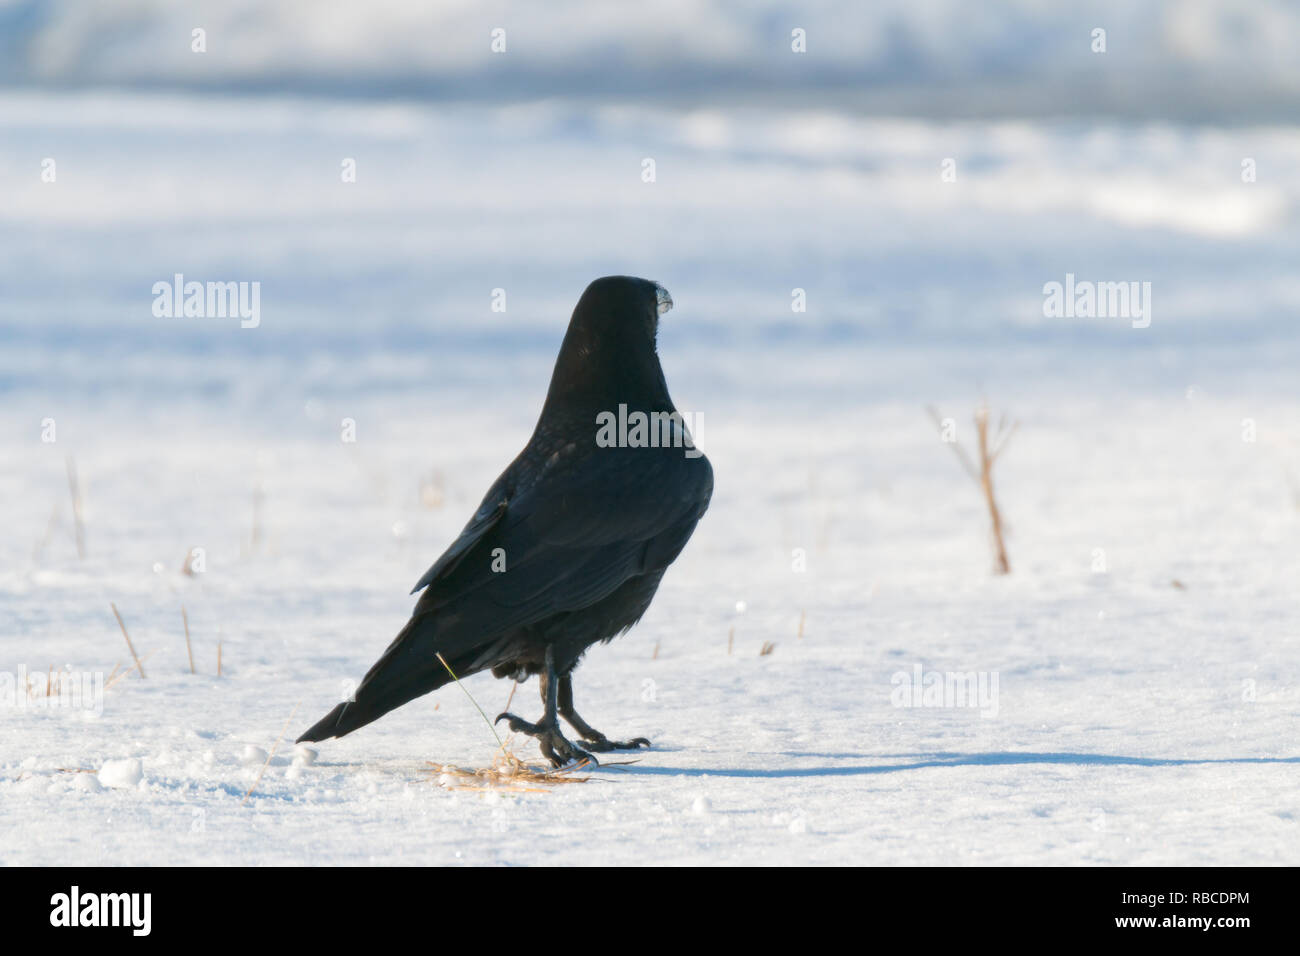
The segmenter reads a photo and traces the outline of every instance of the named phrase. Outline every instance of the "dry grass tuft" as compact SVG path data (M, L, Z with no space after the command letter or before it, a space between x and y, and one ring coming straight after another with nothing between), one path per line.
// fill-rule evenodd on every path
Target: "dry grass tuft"
M146 678L140 657L135 650L124 622L114 603L110 601L110 606L126 641L129 650L136 663L136 669L140 674L141 678Z
M942 419L939 412L931 405L927 409L943 440L951 446L965 471L980 488L990 515L994 558L994 571L998 574L1010 574L1010 567L1004 541L1003 522L993 489L992 468L1018 427L1018 423L1008 423L1005 415L1001 416L995 432L990 434L990 413L987 403L980 403L974 415L979 461L978 467L962 447L955 440L955 423Z
M181 610L184 628L185 637L191 673L196 674L187 615L185 607L181 604Z
M549 769L527 763L512 751L496 731L495 726L449 665L441 652L436 652L436 656L479 713L497 741L498 747L491 766L478 769L465 768L429 761L425 772L436 776L436 782L446 789L453 790L511 792L549 792L550 787L563 784L588 782L592 777L574 775L590 766L587 761L556 769ZM507 711L518 685L515 681L506 704ZM627 765L636 761L606 762L603 766Z
M106 680L104 688L105 692L124 679L137 669L137 666L150 658L154 652L149 652L136 664L119 673L120 661L115 667Z
M594 777L579 774L590 767L587 761L558 769L550 769L528 763L504 747L496 753L492 766L476 769L466 768L429 761L425 772L434 777L436 782L445 789L459 791L530 793L545 793L557 785L590 782Z

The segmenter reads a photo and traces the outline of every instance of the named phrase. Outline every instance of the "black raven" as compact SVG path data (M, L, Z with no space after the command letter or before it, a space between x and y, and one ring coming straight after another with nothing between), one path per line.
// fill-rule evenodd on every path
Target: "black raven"
M574 709L571 673L588 647L628 631L645 613L666 570L688 541L712 495L712 470L671 401L656 350L659 317L673 302L661 285L640 278L617 276L593 280L576 305L557 359L539 421L526 447L495 482L460 535L411 591L424 590L408 623L367 673L351 700L341 703L299 738L300 743L342 736L452 680L439 654L459 677L490 669L495 676L521 680L538 673L544 712L535 724L505 712L496 719L537 739L544 755L555 765L592 758L589 752L650 746L647 739L611 740L585 722ZM563 716L581 738L582 748L563 737L557 716Z

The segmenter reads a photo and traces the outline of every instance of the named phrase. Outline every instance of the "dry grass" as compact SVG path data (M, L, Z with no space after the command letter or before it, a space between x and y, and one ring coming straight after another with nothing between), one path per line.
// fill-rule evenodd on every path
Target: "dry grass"
M149 652L136 664L119 673L120 662L116 664L105 683L104 690L106 691L125 678L131 673L136 670L138 665L146 661L151 657L153 652Z
M265 761L253 782L241 801L241 805L245 805L262 778L266 769L270 764L276 753L281 742L301 703L301 699L292 710Z
M556 769L549 769L528 763L511 750L496 731L495 727L439 651L436 656L482 717L496 739L498 747L491 766L483 768L467 768L429 761L424 772L436 776L436 782L448 790L511 792L548 792L552 786L573 783L585 783L594 778L576 775L590 766L587 761ZM506 706L507 711L518 686L516 681L512 687ZM624 765L636 761L624 761L602 764L606 766Z
M436 777L436 782L447 790L489 792L544 793L558 785L589 782L593 777L578 774L590 767L587 762L557 769L550 769L530 764L503 746L496 754L490 767L475 769L429 761L425 772Z
M40 683L38 674L25 674L23 692L28 700L53 697L56 683L61 687L65 672L64 668L55 669L54 665L50 665L44 685ZM54 680L58 676L58 681Z
M967 474L980 486L990 516L995 563L995 574L1010 574L1010 567L1004 541L1003 522L993 489L992 472L993 466L1018 427L1018 423L1008 424L1006 416L1001 416L995 433L990 437L990 413L987 403L981 403L974 415L979 457L978 467L962 447L954 440L944 442L950 444ZM945 431L945 424L938 411L932 406L927 409L942 436Z
M188 623L188 619L185 607L182 604L181 610L183 621L187 650L191 672L191 674L196 674L195 668Z
M139 672L142 679L146 677L143 669L141 660L134 648L123 620L114 603L110 601L110 606L116 618L127 644L129 650L136 663L136 668Z
M509 756L504 743L496 731L494 723L490 721L481 707L461 682L441 652L436 652L437 657L457 685L465 694L490 729L497 741L499 749L502 755ZM513 698L515 688L513 686L509 697Z

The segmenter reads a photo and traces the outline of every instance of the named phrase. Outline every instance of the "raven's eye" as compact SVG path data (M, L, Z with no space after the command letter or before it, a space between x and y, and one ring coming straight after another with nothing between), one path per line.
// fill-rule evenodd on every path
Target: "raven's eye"
M655 285L657 304L657 311L660 316L673 308L673 300L667 290L660 285Z

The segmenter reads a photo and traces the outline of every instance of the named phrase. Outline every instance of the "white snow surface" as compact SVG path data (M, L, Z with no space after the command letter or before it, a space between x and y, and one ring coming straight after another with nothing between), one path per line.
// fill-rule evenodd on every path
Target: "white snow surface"
M954 126L821 115L522 108L472 110L71 94L6 94L0 114L0 174L14 186L0 212L0 677L11 689L0 715L0 862L7 864L1297 864L1297 583L1300 578L1300 399L1295 391L1300 135L1292 130L1003 123ZM655 748L544 794L445 790L429 765L489 766L497 742L462 690L450 685L343 739L296 749L291 740L348 691L407 619L410 588L458 532L492 480L529 437L569 309L588 279L613 271L647 275L674 293L659 347L676 403L703 416L696 436L716 469L715 501L640 626L584 660L575 677L579 711L610 736L650 736ZM932 401L971 447L970 411L981 395L1021 423L995 473L1014 573L993 577L983 503L924 413ZM1066 274L1154 282L1153 324L1043 318L1042 287ZM150 285L179 271L198 279L263 281L262 325L152 316ZM997 675L996 709L894 707L892 677L915 669ZM50 669L90 679L80 707L41 700ZM490 716L503 708L511 685L480 674L464 684ZM78 558L66 470L71 456L82 492L86 556ZM1261 156L1259 183L1240 182L1240 157ZM134 666L109 602L119 609L145 673ZM339 162L358 157L358 183L339 183ZM203 548L203 572L181 573L188 549ZM957 183L938 180L945 156L960 157ZM58 159L58 183L39 182L44 156ZM645 155L658 157L658 182L639 181ZM791 313L791 288L807 289L809 312ZM511 706L535 714L535 682ZM509 294L506 314L489 311L495 287Z

